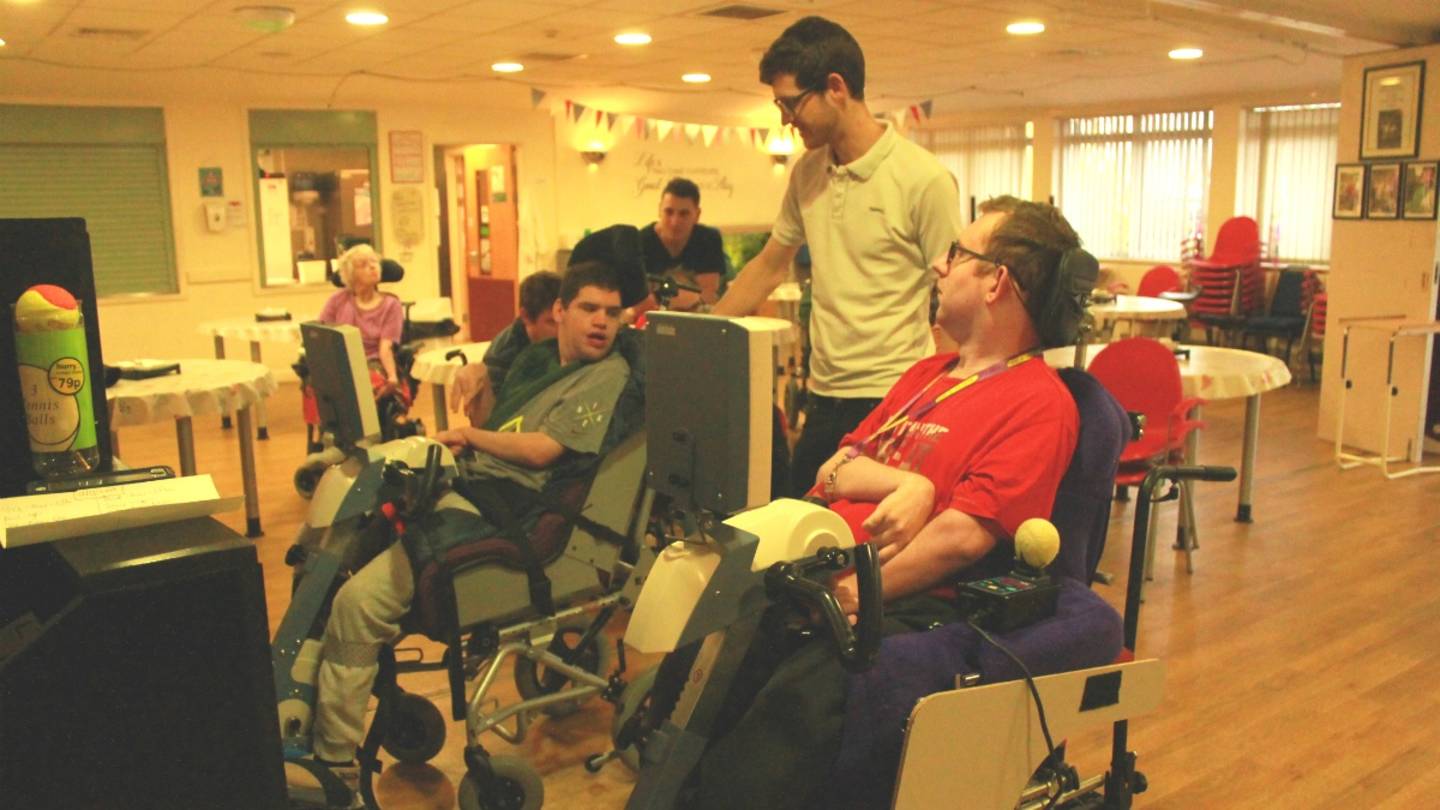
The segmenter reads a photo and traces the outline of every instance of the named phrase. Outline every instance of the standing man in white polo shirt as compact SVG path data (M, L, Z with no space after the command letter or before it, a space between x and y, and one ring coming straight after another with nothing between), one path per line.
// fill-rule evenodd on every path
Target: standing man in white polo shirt
M868 414L907 368L934 349L928 320L929 262L944 253L961 228L955 184L937 158L875 119L864 102L864 56L857 42L842 26L813 15L794 23L770 47L760 63L761 82L770 85L783 122L796 128L808 151L796 162L778 218L763 250L742 269L714 310L717 315L751 314L784 279L799 246L807 243L813 261L810 384L803 430L792 461L791 495L799 496L812 488L820 465L834 452L840 439Z

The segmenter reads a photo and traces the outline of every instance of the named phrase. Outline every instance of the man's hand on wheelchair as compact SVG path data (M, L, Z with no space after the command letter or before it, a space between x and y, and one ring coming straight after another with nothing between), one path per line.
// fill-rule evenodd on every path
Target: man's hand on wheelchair
M468 441L462 429L457 428L437 432L431 438L435 441L447 446L455 456L459 456L467 452L471 449Z
M908 474L899 486L877 504L876 509L862 522L862 528L871 535L869 542L877 548L879 558L882 563L892 558L912 540L931 518L934 508L934 485L929 479L917 474Z

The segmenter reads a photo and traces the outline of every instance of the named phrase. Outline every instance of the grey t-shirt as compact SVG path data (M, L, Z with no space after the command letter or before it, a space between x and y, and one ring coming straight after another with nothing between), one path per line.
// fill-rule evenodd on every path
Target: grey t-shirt
M569 374L536 395L499 428L500 432L543 432L569 450L578 453L595 453L599 451L609 426L617 400L630 374L628 363L618 354L613 352L605 358ZM464 464L467 475L508 479L537 491L544 487L552 469L531 469L482 453L477 453Z

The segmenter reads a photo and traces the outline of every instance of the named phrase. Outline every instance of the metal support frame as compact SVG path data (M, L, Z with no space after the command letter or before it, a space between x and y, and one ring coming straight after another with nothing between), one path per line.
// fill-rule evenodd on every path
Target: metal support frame
M1440 465L1425 465L1421 463L1424 438L1423 425L1418 428L1411 456L1388 456L1392 431L1394 401L1400 392L1394 381L1396 343L1400 337L1420 336L1427 337L1440 334L1440 322L1405 322L1402 316L1380 316L1354 319L1346 322L1342 337L1341 375L1342 387L1337 413L1334 441L1334 459L1342 471L1362 466L1377 466L1386 479L1392 480L1420 474L1440 473ZM1351 452L1343 450L1346 402L1347 396L1355 382L1349 377L1348 350L1352 327L1389 330L1387 350L1385 416L1379 453ZM1407 469L1391 472L1390 465L1409 461L1415 465ZM1422 398L1420 412L1425 413L1425 403Z

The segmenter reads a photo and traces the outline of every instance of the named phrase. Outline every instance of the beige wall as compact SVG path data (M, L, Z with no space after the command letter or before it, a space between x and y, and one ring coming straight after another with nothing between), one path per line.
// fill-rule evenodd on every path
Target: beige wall
M786 187L788 167L777 168L768 154L744 141L714 142L708 148L698 141L692 145L674 133L664 142L639 139L631 128L627 134L619 132L620 122L613 132L598 132L587 122L578 125L558 119L555 129L556 156L555 173L563 192L558 196L555 217L561 246L570 247L587 231L622 222L643 225L656 219L662 186L673 176L686 176L701 186L701 222L718 228L768 226L776 216ZM592 171L578 154L596 139L610 147L604 161Z
M1394 314L1412 321L1434 321L1435 303L1434 275L1437 261L1437 221L1371 220L1336 220L1332 232L1332 271L1328 279L1329 301L1325 347L1327 361L1322 382L1319 436L1333 440L1337 408L1342 388L1340 363L1343 319ZM1425 60L1427 81L1424 95L1418 160L1440 160L1440 44L1349 58L1344 61L1338 159L1341 164L1359 161L1363 73L1367 67ZM1382 331L1352 329L1349 375L1355 382L1346 399L1345 442L1370 450L1380 449L1383 419L1387 339ZM1410 337L1397 343L1394 433L1390 447L1392 455L1404 454L1415 437L1428 366L1427 341Z
M100 318L105 356L113 359L207 357L213 353L213 340L197 329L202 322L218 318L250 317L261 308L282 307L297 316L314 316L333 289L327 285L298 288L261 288L260 281L248 128L248 109L295 106L275 103L258 91L253 101L208 102L193 99L146 96L94 98L46 97L0 98L4 102L38 104L157 106L164 110L169 181L180 292L174 295L101 299ZM530 241L521 248L521 275L533 271L539 259L553 254L555 197L553 124L548 112L489 111L474 107L408 106L384 104L368 108L376 111L382 245L408 269L404 281L386 287L406 300L439 295L438 262L439 226L432 151L434 146L500 142L516 144L522 218L531 212ZM424 190L425 239L413 249L401 250L390 211L392 192L400 185L390 182L389 132L393 130L418 130L424 134ZM245 224L214 233L206 228L196 171L205 165L223 169L225 198L244 201ZM264 344L264 360L286 376L296 348L280 344ZM232 357L247 356L247 346L231 340L227 350Z

